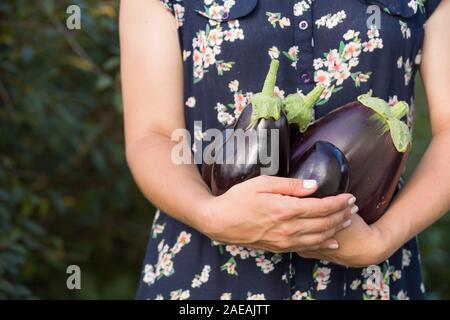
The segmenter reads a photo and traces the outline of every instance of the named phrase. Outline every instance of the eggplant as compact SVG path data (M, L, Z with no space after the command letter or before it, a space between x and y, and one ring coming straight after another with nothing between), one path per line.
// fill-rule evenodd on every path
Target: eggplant
M268 74L266 78L262 92L253 95L249 103L238 118L230 134L222 135L226 137L224 142L214 155L214 160L212 164L203 163L202 172L203 179L211 188L212 193L217 196L223 194L234 185L263 174L286 177L289 171L290 145L290 138L289 123L282 109L282 99L273 95L279 63L277 60L272 60Z
M321 141L317 141L307 150L303 154L292 169L288 177L306 180L313 180L317 181L318 187L316 191L311 197L321 198L348 192L350 179L350 167L344 154L335 146L329 142Z
M347 104L334 110L315 122L308 124L308 120L304 118L299 120L297 133L292 135L290 164L293 169L289 175L294 176L301 176L305 166L304 162L310 160L309 149L321 141L330 143L342 152L347 162L349 169L349 184L347 188L341 187L337 188L335 194L346 192L352 193L356 198L356 203L360 209L359 214L369 225L379 219L388 207L404 169L411 147L411 136L408 126L400 120L410 111L407 103L401 101L392 107L384 100L366 94L358 97L358 100ZM336 170L328 170L329 177L321 177L322 181L326 181L327 187L323 186L324 190L328 191L329 186L331 180L336 179L334 186L338 185L347 173L343 172L343 176L335 178ZM284 108L293 113L299 113L299 108L306 107L299 103L292 103ZM327 161L326 157L316 157L321 158L316 166L317 171ZM302 110L303 114L307 114L307 110Z
M201 168L201 175L203 180L207 185L211 190L211 178L212 170L214 162L212 163L207 162L203 162ZM211 155L211 157L215 158L215 141L213 141L205 148L205 153ZM222 131L222 141L226 141L227 137L226 134L227 130L231 129L232 130L234 126L227 126L227 128L226 129Z

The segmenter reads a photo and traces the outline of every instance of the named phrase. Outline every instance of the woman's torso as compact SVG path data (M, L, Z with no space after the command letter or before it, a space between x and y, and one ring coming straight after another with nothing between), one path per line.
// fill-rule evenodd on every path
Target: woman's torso
M414 75L419 68L426 19L439 1L435 0L306 0L302 1L284 0L161 0L176 17L184 63L184 90L186 127L191 132L193 152L203 152L194 141L202 141L206 130L212 128L222 129L234 122L252 94L260 91L271 59L281 60L276 92L281 97L299 90L306 94L319 82L328 87L315 109L316 119L372 89L375 95L394 103L398 100L405 100L413 106ZM235 246L221 246L162 212L155 218L137 298L177 299L198 298L203 299L236 298L241 299L368 298L423 298L418 250L415 240L408 243L383 264L360 269L348 269L323 261L307 260L290 253L281 255L251 250ZM405 119L411 127L414 107Z

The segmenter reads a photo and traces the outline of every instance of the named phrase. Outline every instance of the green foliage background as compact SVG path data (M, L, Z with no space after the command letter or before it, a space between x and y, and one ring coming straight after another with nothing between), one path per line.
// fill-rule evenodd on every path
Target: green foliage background
M45 1L7 0L0 3L0 299L9 298L133 298L139 276L154 209L141 195L133 182L124 158L122 117L119 72L119 52L117 26L118 1L79 0L75 1ZM432 298L450 298L450 232L450 221L447 216L420 236L427 288ZM430 136L426 104L422 86L417 84L417 115L414 150L409 163L408 173L414 168L428 144ZM65 27L66 7L74 2L82 8L82 30L68 31ZM79 265L82 270L82 290L66 290L66 267L71 264Z

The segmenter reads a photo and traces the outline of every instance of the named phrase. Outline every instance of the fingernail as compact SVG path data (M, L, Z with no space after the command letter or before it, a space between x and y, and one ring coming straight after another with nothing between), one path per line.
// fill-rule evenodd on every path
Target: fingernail
M348 227L352 224L352 220L350 219L349 219L343 223L343 228L347 228Z
M315 180L303 180L303 187L306 189L312 189L316 188L317 184L317 181Z
M334 250L338 249L339 247L338 243L333 243L329 245L328 248Z
M351 210L351 213L352 215L357 213L359 210L358 206L354 205Z
M348 201L348 205L351 206L356 202L356 199L353 195Z

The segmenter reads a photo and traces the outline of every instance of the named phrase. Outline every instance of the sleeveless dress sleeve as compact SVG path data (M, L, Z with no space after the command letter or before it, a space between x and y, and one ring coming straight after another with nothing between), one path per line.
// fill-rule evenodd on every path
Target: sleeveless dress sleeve
M168 11L174 15L175 17L174 8L174 1L172 0L159 0L161 3L166 9Z
M433 13L438 6L441 1L442 0L427 0L425 3L425 11L426 19L428 19Z
M184 20L184 15L185 9L183 4L183 0L159 0L166 9L176 18L177 26L178 28L182 27Z

